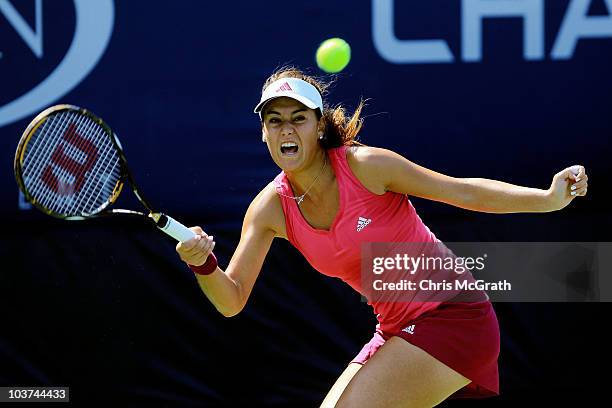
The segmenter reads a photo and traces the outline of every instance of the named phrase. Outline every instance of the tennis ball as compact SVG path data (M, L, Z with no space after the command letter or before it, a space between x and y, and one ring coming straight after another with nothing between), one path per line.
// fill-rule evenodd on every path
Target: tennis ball
M319 68L328 73L337 73L344 69L349 63L351 56L351 50L349 44L341 38L331 38L321 43L316 52L316 61Z

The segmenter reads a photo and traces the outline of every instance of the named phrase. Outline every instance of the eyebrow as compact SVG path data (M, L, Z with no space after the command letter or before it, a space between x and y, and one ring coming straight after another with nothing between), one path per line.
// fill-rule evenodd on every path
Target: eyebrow
M307 109L303 108L296 110L291 113L292 115L298 113L298 112L307 111ZM265 113L267 114L273 114L282 115L279 112L270 110L272 111L269 111Z

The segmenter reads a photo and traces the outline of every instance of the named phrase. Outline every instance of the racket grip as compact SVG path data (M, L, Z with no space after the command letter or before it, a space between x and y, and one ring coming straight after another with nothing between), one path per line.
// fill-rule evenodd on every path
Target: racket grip
M575 166L571 166L571 170L573 174L577 176L579 174L580 166L578 165L573 165Z
M157 227L167 234L172 237L176 240L182 242L188 241L196 236L194 232L179 222L175 220L171 217L164 214L160 214L158 219L156 222Z

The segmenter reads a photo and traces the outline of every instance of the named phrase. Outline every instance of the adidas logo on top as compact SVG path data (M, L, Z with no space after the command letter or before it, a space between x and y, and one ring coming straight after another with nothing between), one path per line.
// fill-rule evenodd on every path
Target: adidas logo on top
M286 82L285 81L276 91L276 92L287 91L293 91L289 84Z
M363 217L359 217L358 221L357 222L357 232L359 232L365 228L365 227L371 223L371 219L367 219Z
M401 331L406 332L410 334L414 334L415 325L412 325L408 326Z

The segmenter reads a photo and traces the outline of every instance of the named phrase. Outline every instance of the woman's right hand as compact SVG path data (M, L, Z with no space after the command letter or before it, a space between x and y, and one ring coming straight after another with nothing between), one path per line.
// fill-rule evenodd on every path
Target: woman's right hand
M213 250L215 245L213 240L213 236L209 236L198 226L189 228L197 235L195 237L185 242L179 242L176 246L176 250L182 260L190 265L199 266L205 263L208 257Z

